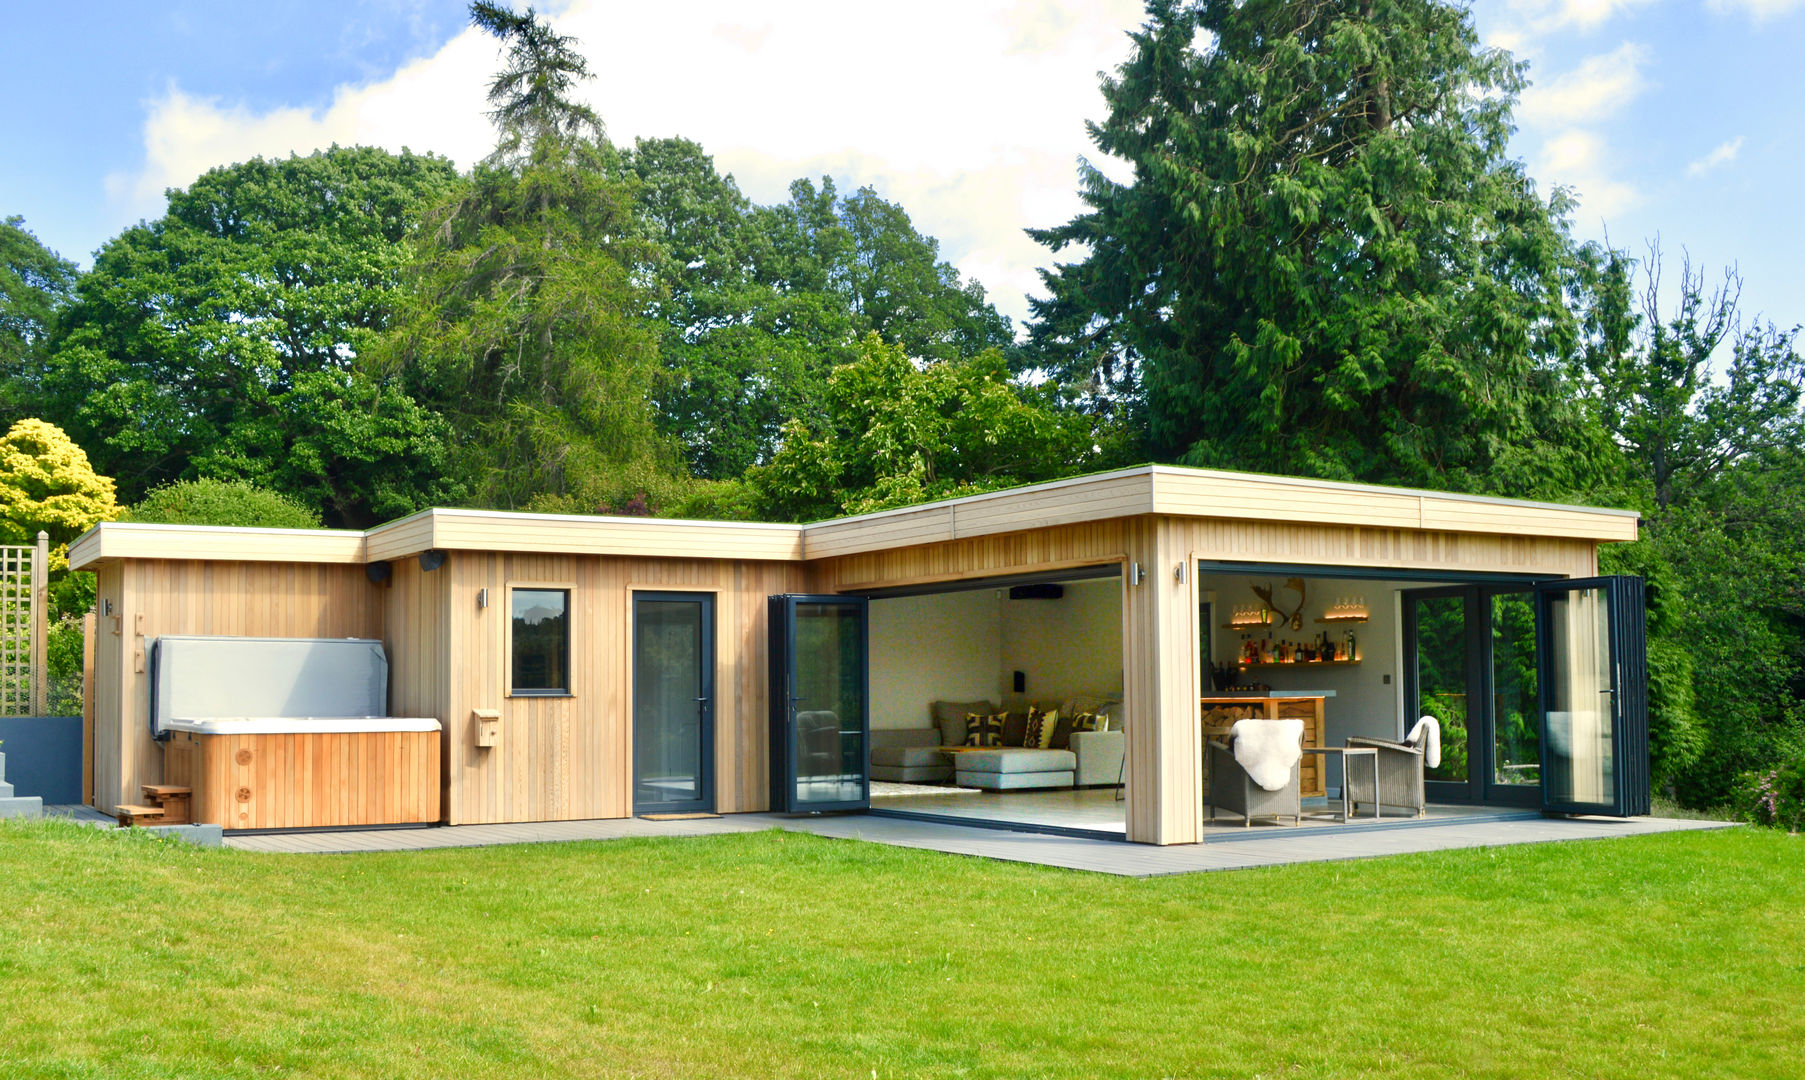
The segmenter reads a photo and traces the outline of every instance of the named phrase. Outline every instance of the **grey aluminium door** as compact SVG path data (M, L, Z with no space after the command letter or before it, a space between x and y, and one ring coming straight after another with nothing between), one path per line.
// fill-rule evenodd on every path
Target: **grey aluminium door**
M714 598L712 594L637 592L633 598L633 800L635 813L714 810L714 709L715 681Z
M1616 576L1545 583L1537 586L1540 675L1542 808L1551 813L1631 815L1648 814L1650 803L1644 582L1638 577Z

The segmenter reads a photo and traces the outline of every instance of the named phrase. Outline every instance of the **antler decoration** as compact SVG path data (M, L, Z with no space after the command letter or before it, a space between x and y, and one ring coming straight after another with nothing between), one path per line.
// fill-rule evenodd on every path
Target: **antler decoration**
M1291 578L1286 581L1284 587L1298 593L1298 601L1296 607L1288 613L1275 600L1271 587L1252 586L1252 590L1263 600L1268 608L1279 613L1281 624L1288 623L1293 631L1301 630L1302 624L1301 615L1305 605L1306 595L1305 582L1299 578Z

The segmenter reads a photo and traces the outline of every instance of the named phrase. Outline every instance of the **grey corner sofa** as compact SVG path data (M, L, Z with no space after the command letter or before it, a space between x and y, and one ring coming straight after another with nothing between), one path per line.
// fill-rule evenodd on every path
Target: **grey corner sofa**
M955 773L948 756L939 751L941 737L938 728L914 729L873 729L870 733L870 778L874 780L910 783L932 783L950 781Z

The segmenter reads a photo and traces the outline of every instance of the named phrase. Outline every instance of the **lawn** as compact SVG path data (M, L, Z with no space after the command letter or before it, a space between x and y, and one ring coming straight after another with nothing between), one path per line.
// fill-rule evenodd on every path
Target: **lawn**
M1751 829L1503 848L1136 881L784 833L341 856L253 855L48 823L0 822L0 1077L875 1077L1796 1077L1805 1036L1805 840Z

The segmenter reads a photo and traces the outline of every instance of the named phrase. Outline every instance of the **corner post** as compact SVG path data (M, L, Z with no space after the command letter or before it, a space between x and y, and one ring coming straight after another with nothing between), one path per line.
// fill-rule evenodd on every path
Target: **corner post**
M1162 845L1202 841L1202 750L1198 720L1198 638L1195 573L1180 525L1171 518L1150 516L1127 522L1124 576L1124 692L1127 717L1125 782L1128 839ZM1143 576L1138 584L1133 579L1137 563Z
M30 595L31 624L30 633L32 698L31 703L33 716L44 716L48 710L47 631L48 605L47 582L49 539L47 531L40 530L37 535L36 544L31 566Z

